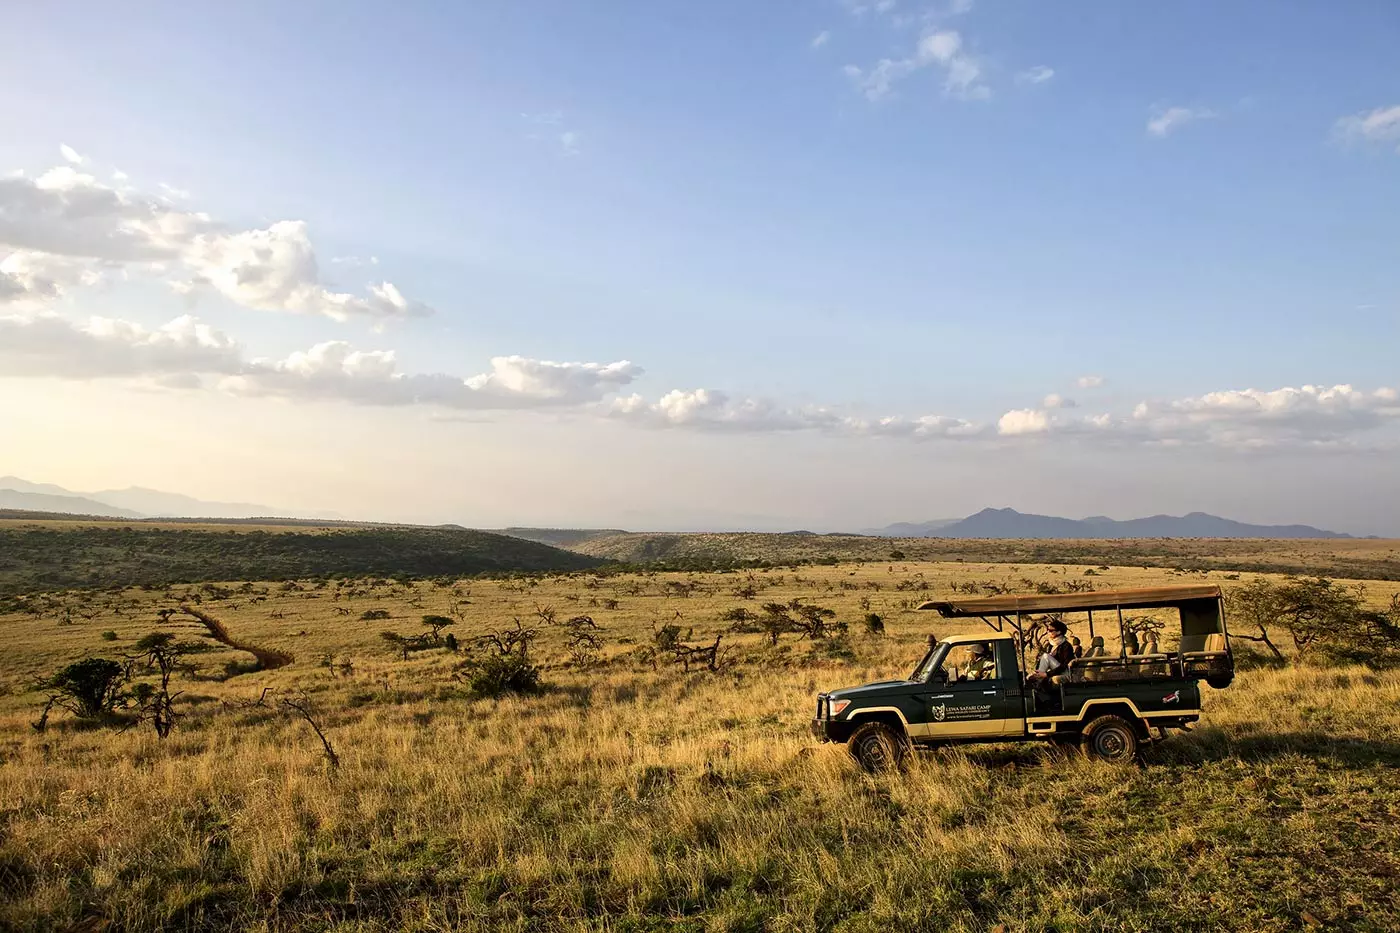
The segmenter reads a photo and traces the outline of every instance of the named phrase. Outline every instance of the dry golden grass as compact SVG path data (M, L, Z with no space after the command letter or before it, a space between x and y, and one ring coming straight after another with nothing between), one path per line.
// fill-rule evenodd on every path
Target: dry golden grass
M1061 582L1086 568L898 562L748 573L552 577L546 580L328 586L263 584L219 600L198 586L120 594L56 594L42 615L1 615L0 928L111 929L938 930L1300 929L1313 918L1333 929L1393 930L1400 924L1400 781L1400 674L1353 669L1249 670L1227 691L1208 691L1203 727L1149 752L1141 769L1058 759L1037 746L995 746L923 756L908 775L869 779L837 747L817 747L805 734L816 690L907 674L930 631L954 632L945 621L901 609L966 580ZM82 655L113 655L159 625L154 612L194 593L238 638L294 654L291 666L225 679L180 681L187 718L165 743L146 728L117 733L54 722L43 735L28 727L43 696L28 689L35 679ZM725 635L735 664L722 674L689 673L635 659L655 623L694 628L694 643L724 632L723 609L797 597L831 607L853 624L869 608L885 617L888 633L820 645ZM454 658L436 650L399 660L377 633L418 631L421 615L446 612L463 599L459 638L520 619L542 631L535 652L553 689L538 697L470 700L449 676ZM271 710L230 707L269 688L306 691L343 763L332 773L307 725ZM547 606L561 619L586 612L605 628L605 660L584 670L569 664L561 630L538 619ZM1099 589L1183 580L1165 571L1115 568L1092 578ZM200 657L207 670L248 656L229 652ZM176 615L168 628L198 637L198 620ZM334 677L325 658L352 660L354 674ZM1371 583L1367 594L1381 604L1395 587ZM387 622L359 618L377 607L391 612ZM752 583L756 601L733 595Z

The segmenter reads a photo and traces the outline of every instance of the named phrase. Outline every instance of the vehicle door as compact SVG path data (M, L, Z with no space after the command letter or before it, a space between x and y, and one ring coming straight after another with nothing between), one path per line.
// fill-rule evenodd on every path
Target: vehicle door
M983 679L970 679L967 673L973 657L968 645L953 645L944 656L928 685L928 692L921 698L926 705L926 735L935 738L982 737L1021 732L1024 720L1015 709L1009 708L1008 685L1019 695L1015 681L1004 681L999 657L996 673Z

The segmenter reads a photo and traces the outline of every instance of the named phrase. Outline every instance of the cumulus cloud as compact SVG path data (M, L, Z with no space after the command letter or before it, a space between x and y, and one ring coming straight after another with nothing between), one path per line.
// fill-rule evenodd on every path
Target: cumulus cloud
M1156 110L1147 122L1147 133L1152 136L1162 138L1190 123L1201 120L1214 118L1219 115L1210 109L1175 106Z
M1400 104L1378 108L1370 111L1347 116L1338 120L1335 126L1335 133L1345 141L1381 143L1400 142ZM1400 152L1398 144L1396 152Z
M1105 381L1103 377L1098 375L1082 375L1076 380L1076 384L1079 388L1086 389L1101 387Z
M60 144L59 149L61 156L68 162L72 164L81 164L85 159L71 147L65 144Z
M158 329L150 330L126 321L96 317L78 323L48 312L28 315L0 316L0 374L9 377L47 377L81 379L238 372L242 363L242 351L238 344L221 332L185 315Z
M147 271L176 268L185 271L188 292L208 286L235 302L255 309L324 315L338 320L357 315L384 319L432 313L423 303L407 299L391 282L371 286L365 296L333 291L321 282L316 256L303 221L283 221L258 230L234 231L203 213L174 208L169 198L145 196L128 188L115 189L70 165L53 168L36 177L16 176L0 179L0 262L10 263L14 255L25 255L24 263L42 264L40 257L61 257L71 265L85 263L90 271L102 265L135 266ZM3 294L13 295L19 287L15 272L7 268ZM54 298L60 290L25 287L27 297L37 299L41 291ZM62 285L82 280L73 272Z
M342 341L326 342L277 360L248 357L243 347L227 335L187 315L153 331L131 322L99 317L77 322L49 312L0 316L0 375L7 377L48 377L68 379L156 378L166 387L199 387L203 376L218 376L220 388L237 395L328 400L380 406L431 405L449 408L490 410L581 406L597 403L629 384L643 372L634 363L553 362L517 356L494 357L488 372L463 378L445 374L400 373L394 351L357 349Z
M1150 435L1209 441L1240 446L1267 446L1289 443L1333 443L1350 435L1374 429L1392 419L1400 418L1400 392L1387 386L1368 392L1343 384L1329 387L1309 385L1268 390L1225 390L1163 403L1142 402L1134 409L1129 426L1143 430Z
M1055 73L1054 69L1047 66L1041 65L1019 72L1016 76L1016 82L1023 84L1040 84L1048 81L1054 77Z
M831 37L831 33L827 30L823 30L814 37L810 42L810 48L814 50L819 49L826 45L829 41Z
M1078 406L1074 399L1068 398L1056 393L1052 393L1044 397L1042 403L1042 407L1046 409L1074 408Z
M322 343L279 361L253 360L239 375L223 380L221 388L236 395L341 401L374 406L430 405L454 409L480 410L573 407L596 402L632 381L642 369L627 361L606 364L549 362L516 356L493 358L490 372L465 378L443 374L407 374L399 372L393 351L358 351L343 341Z
M943 90L946 96L968 100L990 97L991 89L981 81L982 69L979 60L965 52L961 35L955 30L939 30L923 34L910 56L899 59L886 58L867 68L847 64L843 71L867 98L873 101L886 97L898 82L928 67L935 66L942 69L944 77Z
M815 431L839 435L904 437L917 439L967 437L981 432L981 427L961 419L936 414L915 418L888 417L872 419L849 415L824 407L785 407L767 400L751 398L732 399L727 393L712 389L672 390L652 404L636 394L614 400L609 413L614 418L653 428L685 428L710 431L761 432Z
M392 283L371 284L367 297L332 291L320 283L316 255L307 234L305 222L284 220L264 229L231 234L196 235L185 254L185 262L195 275L190 281L195 285L208 285L240 305L261 310L319 314L339 321L357 315L382 318L420 316L432 313L425 305L407 300Z

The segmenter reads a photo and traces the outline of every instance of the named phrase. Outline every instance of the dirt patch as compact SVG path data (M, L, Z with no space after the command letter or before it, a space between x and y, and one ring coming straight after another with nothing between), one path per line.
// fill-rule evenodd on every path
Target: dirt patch
M235 640L221 621L201 610L185 605L183 611L199 620L204 625L215 640L227 646L253 655L258 662L260 668L266 670L276 669L294 662L294 657L290 654L272 649L264 648Z

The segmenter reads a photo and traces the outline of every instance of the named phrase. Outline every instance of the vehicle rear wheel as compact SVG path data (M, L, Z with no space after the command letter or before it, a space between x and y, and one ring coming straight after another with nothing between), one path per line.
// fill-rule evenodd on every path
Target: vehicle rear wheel
M888 725L877 721L859 726L852 734L848 742L848 750L857 763L867 772L878 773L903 770L909 750L909 742L905 736Z
M1120 716L1114 715L1104 715L1090 722L1082 733L1082 749L1087 756L1093 759L1112 762L1129 762L1136 758L1138 747L1137 733L1132 723Z

